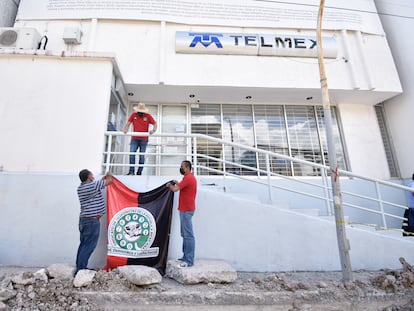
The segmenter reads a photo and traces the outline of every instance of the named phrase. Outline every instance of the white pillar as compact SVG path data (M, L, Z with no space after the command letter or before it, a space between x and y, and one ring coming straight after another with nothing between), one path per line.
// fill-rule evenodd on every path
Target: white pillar
M13 27L15 20L19 3L20 3L20 0L4 0L0 1L0 27Z

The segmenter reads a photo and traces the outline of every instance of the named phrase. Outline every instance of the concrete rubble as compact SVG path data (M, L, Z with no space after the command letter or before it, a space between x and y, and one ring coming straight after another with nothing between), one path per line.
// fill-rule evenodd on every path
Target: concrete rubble
M53 264L46 268L50 277L50 278L61 279L72 279L74 274L75 268L64 264Z
M79 271L78 272L74 278L73 285L76 287L84 287L90 285L95 277L96 271L84 269Z
M239 306L240 310L286 310L293 311L316 310L338 310L414 311L414 271L409 263L404 261L402 270L354 271L355 281L345 286L341 281L341 272L286 272L270 273L237 272L225 262L210 260L198 260L193 267L179 268L177 260L167 262L167 273L162 278L155 269L141 266L124 266L109 272L103 271L82 270L73 278L73 267L56 263L46 268L12 268L0 267L0 311L87 310L143 310L138 307L145 305L145 310L164 310L175 306L181 310L192 310L192 307L207 307L212 310L229 310L225 306ZM260 309L243 309L250 305Z
M179 266L181 262L177 260L172 260L167 263L166 274L168 277L172 278L181 283L188 285L202 283L230 283L234 282L237 278L237 271L224 261L218 260L198 260L196 265L189 267L183 268Z
M149 267L145 266L133 265L118 267L118 270L122 276L124 276L127 280L133 284L140 286L158 284L162 282L162 277L158 271L154 268Z

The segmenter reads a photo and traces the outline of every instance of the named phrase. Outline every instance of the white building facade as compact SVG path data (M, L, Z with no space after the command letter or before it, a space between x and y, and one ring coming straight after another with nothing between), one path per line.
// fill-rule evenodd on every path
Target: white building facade
M392 3L385 1L377 0L376 3L381 20L387 35L387 40L390 46L399 74L403 90L402 94L394 98L385 101L383 105L386 112L386 119L399 169L401 173L401 177L405 179L411 179L414 172L413 162L414 150L411 145L411 119L414 114L414 107L412 103L414 98L413 87L413 80L414 64L411 60L411 56L414 52L414 47L410 40L406 40L409 30L413 25L414 8L412 2L408 0L400 0Z
M164 150L162 137L150 138L149 153L161 148L161 156L147 156L147 162L153 165L144 169L144 176L167 176L176 176L182 156L166 158L163 153L183 153L190 148L179 135L198 133L244 145L326 165L328 161L317 56L316 23L319 1L279 1L274 3L267 1L137 1L21 0L14 28L18 37L15 46L5 43L0 46L0 110L4 116L0 126L1 141L6 148L0 148L1 182L5 190L1 190L5 213L18 221L14 207L19 206L18 215L29 215L20 222L26 227L34 218L41 228L32 238L47 235L46 242L57 247L63 247L51 237L57 234L70 241L55 258L41 254L32 263L39 264L50 261L73 261L77 244L76 218L78 205L75 193L78 171L85 168L101 174L104 170L105 130L121 131L135 103L144 102L157 121L160 133L177 135L168 140L174 147ZM373 0L335 0L326 5L323 24L323 44L334 126L334 136L339 167L358 174L386 180L410 175L408 160L400 153L392 157L394 148L386 143L389 134L379 121L387 112L396 117L399 104L398 99L403 91L391 51ZM218 144L198 142L198 151L214 158L226 158L237 164L261 167L260 157ZM300 166L275 161L271 169L283 175L298 177L318 175ZM0 248L9 249L14 242L25 250L30 243L17 237L9 242L3 241ZM126 165L111 168L117 175L127 174L126 157L120 157L115 163ZM210 159L203 164L215 170L235 170ZM128 151L128 137L118 137L118 151ZM57 206L60 214L72 220L57 225L54 216ZM20 255L17 249L2 262L8 265ZM54 223L46 230L43 216ZM19 185L23 185L27 198L21 198ZM18 228L6 227L17 236ZM28 251L20 260L30 260ZM393 134L400 130L394 121ZM199 171L203 178L212 173ZM168 161L172 167L160 167Z
M157 119L163 132L199 132L210 135L208 124L217 126L214 135L254 147L264 147L274 151L325 164L326 152L323 123L319 125L319 133L312 133L312 126L322 117L319 75L317 59L315 26L318 5L251 3L239 4L208 1L189 7L187 2L156 3L111 1L100 4L90 3L48 1L34 2L26 0L21 3L15 28L35 28L41 46L37 56L8 55L2 57L4 68L10 67L7 75L2 75L6 92L10 92L10 101L3 101L7 113L14 114L27 104L35 108L29 114L42 120L45 113L51 117L60 117L62 111L69 121L82 125L82 115L91 120L85 109L95 112L94 130L101 133L107 121L102 117L107 114L111 86L130 95L126 98L120 92L121 114L111 111L109 118L119 131L131 111L131 104L141 101L145 103ZM336 1L332 8L326 8L323 34L325 45L327 76L337 129L338 151L342 168L361 174L386 179L390 176L374 106L402 92L395 65L373 2ZM56 164L43 154L52 155L56 150L51 141L61 140L62 135L72 135L82 147L82 141L91 143L81 126L56 128L53 124L54 129L38 127L45 139L40 149L34 146L42 142L32 140L33 147L30 162L26 157L2 156L3 170L10 171L71 172L84 164L100 172L97 150L102 147L103 140L93 142L94 160L74 160L73 153L63 152ZM37 79L25 92L17 91L28 75L15 70L15 63L19 63ZM77 67L103 79L105 75L87 66L103 66L102 57L107 59L108 68L105 83L78 71ZM27 124L13 137L6 135L10 143L37 126ZM54 70L56 63L70 68L74 73L61 74L65 69ZM169 129L168 118L183 123ZM13 127L15 120L3 123L3 130ZM109 67L117 67L120 71L111 76ZM13 96L17 93L21 94L20 102ZM271 125L279 119L282 125ZM214 121L201 121L212 116ZM22 152L17 148L13 154ZM304 175L300 171L293 175ZM71 149L74 145L64 144ZM241 161L242 155L235 159Z

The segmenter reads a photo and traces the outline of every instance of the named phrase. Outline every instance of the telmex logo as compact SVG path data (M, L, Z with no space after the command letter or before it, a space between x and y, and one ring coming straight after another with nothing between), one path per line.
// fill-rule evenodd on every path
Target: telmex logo
M189 36L194 36L194 37L190 45L191 48L195 47L198 43L202 44L204 47L208 47L211 44L215 44L217 48L223 48L223 47L219 39L219 37L223 37L223 34L210 34L202 33L204 34L196 33L189 33Z
M269 56L309 57L317 57L317 42L316 37L295 35L253 34L221 33L176 32L176 53L206 54L213 54ZM337 54L337 47L336 40L332 37L323 37L324 58L336 58Z

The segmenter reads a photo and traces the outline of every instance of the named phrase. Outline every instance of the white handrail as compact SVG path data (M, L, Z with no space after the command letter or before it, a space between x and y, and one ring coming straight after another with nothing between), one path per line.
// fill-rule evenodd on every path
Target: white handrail
M165 133L155 133L150 137L178 137L190 139L191 143L191 153L184 152L180 153L169 153L163 152L161 156L182 156L193 161L194 171L196 175L200 169L219 175L226 176L231 176L248 181L264 185L268 187L268 191L269 201L272 202L272 189L275 188L312 198L316 198L325 202L327 209L327 214L332 216L332 200L330 196L330 187L327 178L330 167L319 164L277 153L248 146L201 134ZM403 217L391 214L384 211L384 205L395 207L401 209L407 209L407 207L399 204L383 200L380 186L384 186L403 191L409 191L414 192L412 188L390 182L364 176L340 169L338 173L342 176L346 176L351 179L359 179L368 182L373 183L375 187L376 196L371 196L342 191L342 194L374 202L379 205L379 211L347 202L342 203L346 206L375 214L381 215L382 223L382 228L387 228L386 216L399 219L404 219ZM237 147L245 151L250 151L256 153L256 160L259 154L265 157L265 169L260 169L257 165L253 167L230 161L224 158L219 158L206 154L198 154L197 147L197 140L202 140L218 143L224 151L225 146ZM314 176L321 178L323 183L319 184L299 178L276 173L271 171L270 160L271 157L288 161L292 164L297 163L303 165L309 166L320 172L320 176ZM104 161L103 166L108 172L111 167L129 167L129 161L122 163L111 163L112 156L119 155L130 155L130 152L112 150L113 136L150 136L150 133L134 132L129 132L125 134L119 131L107 131L105 134L108 138L106 151L104 153ZM300 189L291 189L274 182L274 178L281 178L318 188L323 190L323 196L312 193L306 192ZM202 158L214 161L222 166L220 170L215 168L203 165L198 162L198 158ZM254 173L255 179L250 176L245 176L229 171L229 167ZM145 163L143 167L176 167L178 163L172 164L161 164L161 163L149 164ZM145 152L145 155L149 155L160 156L160 150L157 148L156 152ZM163 146L169 145L168 142L160 144ZM260 177L266 177L265 181ZM132 153L139 155L142 153ZM178 144L169 144L175 146ZM138 162L135 166L139 166Z

